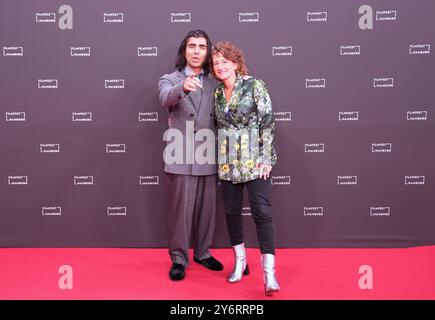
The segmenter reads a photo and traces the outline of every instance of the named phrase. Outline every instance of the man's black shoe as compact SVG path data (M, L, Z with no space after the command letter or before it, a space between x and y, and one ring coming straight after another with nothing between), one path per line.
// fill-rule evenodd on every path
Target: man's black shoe
M214 257L210 256L211 257L201 260L199 260L194 257L194 259L193 260L198 263L201 264L207 268L214 271L222 271L223 269L223 265L217 260Z
M170 269L169 274L169 278L174 281L178 281L184 279L185 275L185 268L182 264L174 263L173 263Z

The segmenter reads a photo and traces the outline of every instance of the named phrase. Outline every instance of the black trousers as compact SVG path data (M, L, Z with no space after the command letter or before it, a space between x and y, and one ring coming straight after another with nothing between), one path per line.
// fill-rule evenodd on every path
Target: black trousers
M271 183L269 179L258 179L243 183L234 184L230 181L220 180L222 188L226 219L232 247L238 245L244 242L243 230L242 211L243 190L246 185L252 216L256 225L256 229L261 253L275 254L273 222L271 203Z

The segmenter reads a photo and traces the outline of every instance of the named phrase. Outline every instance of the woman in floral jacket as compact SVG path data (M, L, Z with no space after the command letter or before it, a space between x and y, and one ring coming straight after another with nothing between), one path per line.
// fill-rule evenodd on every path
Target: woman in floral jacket
M261 257L265 286L265 293L269 295L280 290L275 274L275 252L273 234L273 223L271 205L271 192L270 173L277 160L274 143L274 137L275 125L272 110L272 104L265 84L262 80L249 76L241 51L229 42L219 42L212 50L212 71L216 78L221 81L215 91L215 114L219 133L218 142L219 177L221 181L227 224L235 258L234 270L229 276L228 281L233 283L241 280L243 275L249 274L249 270L244 246L242 216L242 206L243 188L247 187L252 215L256 224L257 235L260 245Z

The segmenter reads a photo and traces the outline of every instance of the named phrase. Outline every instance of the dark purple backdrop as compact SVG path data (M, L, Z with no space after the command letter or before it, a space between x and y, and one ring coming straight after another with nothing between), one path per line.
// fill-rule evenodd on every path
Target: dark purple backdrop
M157 81L162 74L171 72L179 42L189 30L200 28L208 32L213 42L230 40L243 49L251 74L265 81L270 93L277 122L277 151L280 163L273 170L273 202L277 247L391 247L435 244L434 180L435 176L435 128L432 113L435 106L435 64L433 52L435 2L431 0L335 1L258 1L139 1L48 1L1 0L0 5L0 105L3 119L0 123L0 247L165 247L167 243L166 219L167 201L162 155L164 145L162 135L167 126L166 112L158 103ZM221 201L217 207L216 246L229 246ZM361 29L359 8L365 4L372 9L373 29ZM254 226L245 200L247 245L257 246ZM58 10L65 3L73 9L72 29L61 30L65 15ZM124 88L104 88L118 82L105 81L123 79ZM43 88L55 84L58 88Z

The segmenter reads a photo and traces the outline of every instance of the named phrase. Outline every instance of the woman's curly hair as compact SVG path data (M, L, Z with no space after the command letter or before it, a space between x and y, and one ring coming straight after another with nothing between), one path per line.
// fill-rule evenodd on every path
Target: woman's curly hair
M218 42L212 49L211 56L218 54L219 52L226 59L231 61L237 65L236 73L240 75L248 75L248 69L245 63L245 60L243 56L242 51L230 42ZM212 74L215 76L212 60L212 56L211 58L210 65Z

